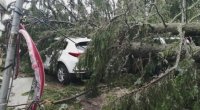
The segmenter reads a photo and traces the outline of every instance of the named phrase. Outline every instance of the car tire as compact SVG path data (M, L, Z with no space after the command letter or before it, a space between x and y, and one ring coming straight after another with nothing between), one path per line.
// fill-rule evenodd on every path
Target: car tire
M71 78L70 74L67 69L65 65L63 64L59 64L57 70L57 78L60 83L65 84L69 84L71 82Z

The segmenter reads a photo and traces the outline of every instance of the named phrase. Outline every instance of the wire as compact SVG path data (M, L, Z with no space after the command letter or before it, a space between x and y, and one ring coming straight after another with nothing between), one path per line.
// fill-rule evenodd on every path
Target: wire
M1 71L2 72L12 66L13 66L13 63L9 64L8 66L4 67L0 67Z
M58 33L62 36L63 36L74 43L75 44L77 44L75 41L65 35L61 33L55 28L46 23L46 22L39 19L35 17L35 19L36 19L40 22L44 24L53 30ZM80 45L80 47L83 47L81 48L86 49L86 47Z
M39 19L35 17L32 17L41 23L45 24L47 26L53 30L58 33L62 36L63 36L74 43L75 45L76 43L76 42L70 38L65 35L61 33L55 28L46 23L44 20ZM19 10L12 9L13 11L17 13L21 16L25 15L23 14L23 10L19 9L20 8L14 7L18 9ZM43 16L40 18L44 18L44 13L40 11L39 11ZM87 49L85 47L80 45L80 47L82 47L83 49ZM12 3L8 5L9 7L9 9L12 5ZM15 3L14 1L13 3ZM47 19L46 21L48 21Z
M43 21L35 17L35 19L36 19L40 22L44 24L58 33L71 41L76 44L77 43L65 35L59 32L59 30L58 32L56 28L54 28L48 24L43 20Z

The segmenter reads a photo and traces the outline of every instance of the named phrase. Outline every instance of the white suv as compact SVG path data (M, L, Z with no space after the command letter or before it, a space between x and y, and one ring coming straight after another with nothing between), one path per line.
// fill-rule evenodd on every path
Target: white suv
M71 79L73 73L83 73L87 72L85 70L81 70L77 69L76 65L79 60L79 56L84 52L87 47L88 43L92 40L87 38L82 38L78 37L80 38L73 38L65 39L66 43L64 50L62 50L60 51L60 55L57 60L56 70L57 78L60 83L70 83ZM45 55L46 57L46 61L44 63L44 67L47 71L48 70L52 67L50 67L51 63L51 59L52 55L49 56ZM53 68L55 68L54 66Z

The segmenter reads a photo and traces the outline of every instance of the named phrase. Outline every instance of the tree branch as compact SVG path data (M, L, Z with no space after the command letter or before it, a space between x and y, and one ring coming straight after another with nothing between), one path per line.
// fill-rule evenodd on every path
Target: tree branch
M167 27L164 27L163 24L159 23L161 24L149 24L148 32L151 33L164 33L169 32L174 35L178 35L179 33L177 29L178 26L182 24L183 23L166 23ZM200 23L190 23L186 24L183 24L182 29L183 27L183 31L185 31L186 36L195 36L200 35ZM134 26L136 27L132 27L134 28L138 28L138 26Z
M48 1L44 0L47 2L47 6L44 2L44 5L50 10L51 10L52 13L55 18L56 20L57 18L57 14L53 8L51 7L52 3L51 5L50 0L46 0Z
M128 93L120 97L119 99L122 99L125 97L129 97L129 96L139 92L145 91L144 90L149 88L150 87L151 87L155 84L157 83L164 78L170 74L173 70L177 68L178 65L180 60L181 53L183 41L184 32L183 34L182 30L182 26L180 26L178 30L179 30L179 35L181 39L180 38L179 49L177 53L176 61L173 67L172 67L168 69L163 73L161 74L156 78L152 80L152 81L145 85L139 88L135 89ZM119 100L117 99L111 102L112 103L116 102L116 100Z
M200 13L199 13L194 16L189 20L188 21L189 23L193 21L195 19L200 16Z
M198 4L200 0L197 1L189 7L186 9L188 10L192 9L194 7ZM175 21L182 13L181 12L177 14L170 22L171 23Z
M64 21L54 20L48 20L48 22L53 23L61 23L68 24L73 26L76 25L68 21Z
M61 3L61 5L65 8L72 18L74 18L75 21L77 21L77 17L73 14L73 12L68 9L67 6L66 7L63 3L65 2Z
M153 5L155 8L157 13L161 19L163 24L165 27L166 29L167 26L165 22L163 17L162 16L159 12L157 6L154 4L150 4Z

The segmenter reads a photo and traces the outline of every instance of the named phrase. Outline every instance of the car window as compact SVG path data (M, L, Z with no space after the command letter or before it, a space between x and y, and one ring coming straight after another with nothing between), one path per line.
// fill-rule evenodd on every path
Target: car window
M84 51L86 49L89 42L80 42L76 44L77 49Z

